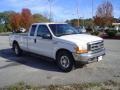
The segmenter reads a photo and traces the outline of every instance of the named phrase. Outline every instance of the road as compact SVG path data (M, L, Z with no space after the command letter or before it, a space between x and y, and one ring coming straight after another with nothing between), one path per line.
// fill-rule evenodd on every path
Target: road
M78 67L78 68L68 73L65 73L61 72L55 64L54 62L47 61L43 59L26 54L21 57L16 57L11 50L9 45L8 36L0 36L0 87L6 86L7 85L11 85L20 82L24 82L28 84L38 86L38 85L63 84L69 84L87 82L103 82L109 80L114 80L118 82L120 82L120 41L118 40L105 40L106 53L107 55L105 56L103 61L98 62L89 64L82 68Z

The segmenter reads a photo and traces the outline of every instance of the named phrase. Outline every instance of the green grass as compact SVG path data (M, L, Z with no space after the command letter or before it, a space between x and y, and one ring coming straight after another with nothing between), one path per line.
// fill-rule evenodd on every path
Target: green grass
M5 88L0 88L0 90L2 89L3 90L120 90L120 83L112 81L113 80L111 80L101 83L88 83L78 84L64 85L57 85L43 86L37 87L29 85L27 85L23 82L18 83L14 85L3 87Z

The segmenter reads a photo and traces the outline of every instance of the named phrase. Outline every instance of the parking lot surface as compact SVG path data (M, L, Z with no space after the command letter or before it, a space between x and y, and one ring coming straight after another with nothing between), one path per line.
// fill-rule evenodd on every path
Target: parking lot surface
M80 67L68 73L61 72L55 64L54 62L47 61L43 59L33 56L26 54L21 57L16 57L13 53L11 49L10 49L8 36L0 36L0 87L6 86L7 85L11 85L20 82L25 82L25 83L38 86L39 85L64 84L69 84L87 82L103 82L109 80L114 80L118 82L120 82L120 40L105 40L106 56L105 56L103 61L93 63L89 64L82 68Z

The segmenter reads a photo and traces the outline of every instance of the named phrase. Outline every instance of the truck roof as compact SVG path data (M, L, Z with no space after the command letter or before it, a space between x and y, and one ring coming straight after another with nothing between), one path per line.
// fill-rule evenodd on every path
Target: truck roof
M44 23L34 23L31 25L42 25L55 24L68 24L66 23L60 23L56 22L58 23L54 22L46 22Z

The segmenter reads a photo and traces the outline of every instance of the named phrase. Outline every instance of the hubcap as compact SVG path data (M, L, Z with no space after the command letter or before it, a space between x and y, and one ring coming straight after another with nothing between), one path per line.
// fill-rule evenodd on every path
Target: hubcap
M62 56L60 60L60 62L62 66L62 67L67 68L68 68L70 64L69 59L67 56Z

